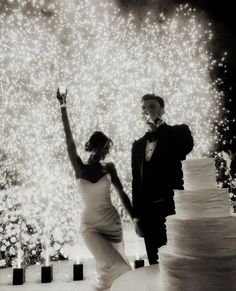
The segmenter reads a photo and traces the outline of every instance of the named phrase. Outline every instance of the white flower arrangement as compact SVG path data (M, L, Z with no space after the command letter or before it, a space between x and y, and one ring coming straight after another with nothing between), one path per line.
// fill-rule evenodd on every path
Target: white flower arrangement
M64 195L54 196L50 201L50 195L46 192L42 202L40 199L44 196L39 193L41 189L26 190L20 187L17 187L6 190L0 191L1 210L0 215L0 268L16 265L17 249L21 247L23 254L22 263L26 265L44 261L44 255L45 241L44 237L46 237L49 244L49 253L52 260L56 260L63 255L59 251L64 245L72 242L75 238L78 232L79 206L77 209L72 203L64 203L68 198ZM37 207L34 207L33 204L29 204L29 198L34 200ZM72 192L70 195L74 195Z
M6 265L6 260L5 259L1 259L0 262L0 268L3 267L7 266Z

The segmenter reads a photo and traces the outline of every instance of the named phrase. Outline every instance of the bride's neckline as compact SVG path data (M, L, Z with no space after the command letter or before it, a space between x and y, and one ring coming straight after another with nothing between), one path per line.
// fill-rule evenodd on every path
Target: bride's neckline
M103 175L98 181L94 182L92 182L84 178L79 178L76 180L80 181L78 180L83 180L91 184L96 184L102 180L103 178L108 176L109 175L111 174L107 173Z

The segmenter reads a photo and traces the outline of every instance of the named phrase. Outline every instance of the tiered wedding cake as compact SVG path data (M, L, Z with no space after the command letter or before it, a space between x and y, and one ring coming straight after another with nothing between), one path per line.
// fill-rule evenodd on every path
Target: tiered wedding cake
M179 190L175 191L175 197L176 215L168 216L166 222L168 244L159 249L160 267L160 275L163 291L236 291L236 217L230 215L229 198L227 189L217 189L216 185L214 159L197 159L183 161L184 182L185 190Z

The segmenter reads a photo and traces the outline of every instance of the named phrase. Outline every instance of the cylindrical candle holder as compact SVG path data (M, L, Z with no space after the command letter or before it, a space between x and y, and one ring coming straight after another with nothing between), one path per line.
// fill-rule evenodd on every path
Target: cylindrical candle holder
M142 259L136 259L134 262L134 267L135 269L139 268L144 267L144 260Z
M42 266L41 269L41 283L48 283L52 282L53 278L53 266Z
M77 264L74 264L73 267L73 279L74 281L83 280L83 264L81 263Z
M13 285L21 285L25 283L25 269L23 268L13 268Z

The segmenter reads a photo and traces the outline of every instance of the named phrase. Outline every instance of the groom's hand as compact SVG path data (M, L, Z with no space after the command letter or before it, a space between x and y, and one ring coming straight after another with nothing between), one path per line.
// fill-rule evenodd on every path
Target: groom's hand
M133 221L135 229L136 234L140 237L144 237L143 231L141 226L140 221L138 218L134 218Z
M148 124L149 130L147 131L154 131L152 132L156 131L157 127L162 123L162 119L157 115L154 115L156 116L152 118L150 115L145 117L146 121L145 119L147 126Z

